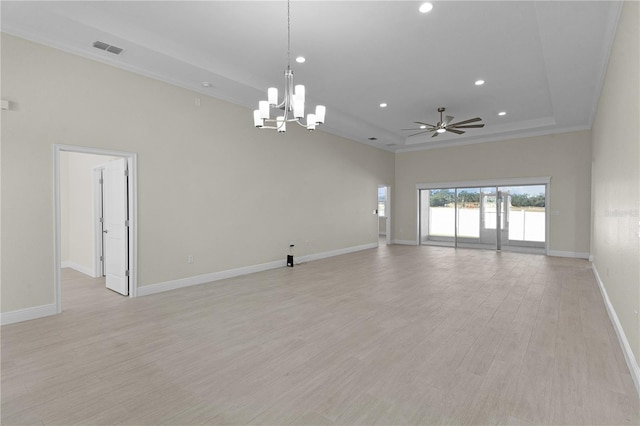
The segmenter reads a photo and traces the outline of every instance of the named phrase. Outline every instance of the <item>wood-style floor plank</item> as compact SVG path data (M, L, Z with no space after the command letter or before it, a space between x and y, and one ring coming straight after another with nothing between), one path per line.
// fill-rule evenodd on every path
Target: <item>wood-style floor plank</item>
M1 424L190 424L327 424L640 424L638 398L588 261L513 253L433 247L383 246L374 249L135 299L125 298L104 288L104 280L90 278L72 270L63 269L63 311L61 315L2 327L1 389L2 393Z

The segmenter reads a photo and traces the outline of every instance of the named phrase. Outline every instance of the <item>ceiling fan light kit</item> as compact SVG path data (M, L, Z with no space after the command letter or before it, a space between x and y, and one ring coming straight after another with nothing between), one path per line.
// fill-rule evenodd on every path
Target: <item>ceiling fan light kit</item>
M419 135L425 133L433 133L432 137L436 137L440 134L447 132L458 134L463 134L466 132L458 129L483 128L485 124L469 124L471 123L475 123L482 120L479 116L471 119L465 120L455 123L450 123L455 117L447 115L443 119L442 115L446 108L442 107L439 107L438 111L440 114L440 121L435 125L417 121L413 123L420 125L418 128L402 129L403 130L421 130L420 132L409 135L409 137Z
M317 105L314 112L306 115L306 122L303 121L305 117L305 101L306 93L304 85L294 85L293 74L290 65L290 0L287 0L287 35L288 45L287 49L288 61L287 67L284 73L285 79L284 93L282 101L278 103L278 89L274 87L267 88L267 100L261 100L258 105L258 109L253 111L254 126L261 129L271 129L281 133L286 132L286 122L294 122L310 131L315 130L316 126L323 124L325 120L326 110L325 106L321 105ZM281 110L275 118L271 118L271 109Z

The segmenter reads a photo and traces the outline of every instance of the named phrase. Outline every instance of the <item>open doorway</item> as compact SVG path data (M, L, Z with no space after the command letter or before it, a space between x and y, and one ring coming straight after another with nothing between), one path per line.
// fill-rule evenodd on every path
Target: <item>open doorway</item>
M391 244L391 224L390 193L390 186L384 185L378 185L378 206L377 210L378 214L378 237L379 245L384 244L386 245Z
M134 298L137 292L136 273L136 166L136 155L132 153L74 146L54 145L55 246L55 270L54 279L56 307L59 314L62 310L62 278L63 267L65 277L84 278L84 282L103 285L104 291L116 295L106 289ZM77 286L65 291L79 291Z

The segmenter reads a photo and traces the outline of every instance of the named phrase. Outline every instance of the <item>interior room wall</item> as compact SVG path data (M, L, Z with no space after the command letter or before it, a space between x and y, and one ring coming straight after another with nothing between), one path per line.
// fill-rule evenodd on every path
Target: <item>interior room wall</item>
M282 260L283 264L292 242L297 256L363 246L377 243L377 217L371 213L377 206L377 187L380 182L394 183L394 154L316 130L311 133L294 125L284 134L254 128L250 110L185 89L14 37L2 34L2 97L11 101L15 108L2 114L2 247L2 313L54 303L54 240L53 144L84 146L138 153L138 287L237 268ZM332 117L328 110L327 126Z
M393 224L393 239L417 244L417 195L416 184L430 183L551 176L549 205L547 211L550 216L550 235L549 248L551 253L580 257L589 257L591 140L590 130L567 133L436 149L414 152L403 152L396 155L396 170Z
M60 156L60 176L61 218L61 262L63 267L70 267L88 275L94 276L96 251L94 214L94 193L93 168L114 159L114 157L70 152L62 152Z
M592 218L592 247L593 264L599 276L635 357L636 369L640 356L640 237L640 98L640 3L629 1L624 3L593 127Z

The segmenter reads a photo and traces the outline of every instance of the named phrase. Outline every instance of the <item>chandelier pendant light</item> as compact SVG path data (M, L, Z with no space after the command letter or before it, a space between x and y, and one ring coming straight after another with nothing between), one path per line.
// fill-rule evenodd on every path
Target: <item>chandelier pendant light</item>
M306 128L310 131L315 130L316 126L324 123L326 110L325 106L321 105L317 105L314 113L307 114L305 122L305 89L304 85L294 85L293 74L290 65L290 0L287 0L287 31L288 45L287 49L288 61L287 67L284 73L285 80L283 100L279 102L278 95L278 89L274 87L268 88L267 95L267 100L263 100L259 101L258 109L253 111L254 123L255 127L262 129L269 129L276 130L281 133L286 131L286 122L294 122ZM276 110L276 116L272 119L271 112L272 108Z

